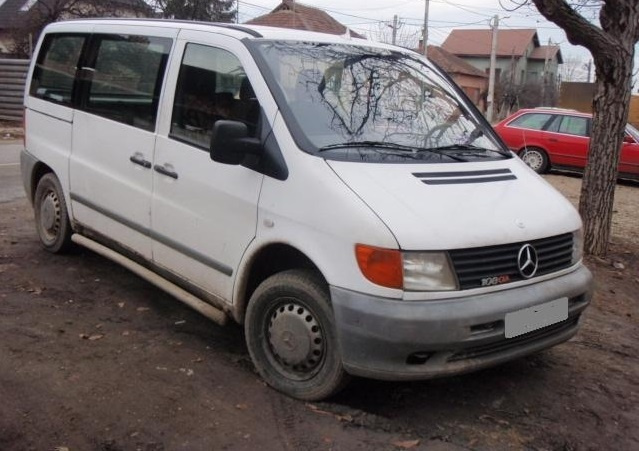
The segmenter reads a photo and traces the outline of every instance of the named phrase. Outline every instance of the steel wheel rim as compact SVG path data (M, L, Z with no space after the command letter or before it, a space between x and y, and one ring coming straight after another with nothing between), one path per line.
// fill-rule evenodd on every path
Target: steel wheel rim
M524 155L522 159L532 170L538 171L542 166L543 162L543 158L540 153L540 152L532 150L533 151L525 151Z
M278 373L292 380L301 381L312 379L321 369L325 360L326 350L326 345L324 333L316 314L297 298L281 298L267 313L265 317L264 326L265 337L264 344L268 359Z
M59 234L61 227L61 217L62 213L60 200L55 192L50 190L43 197L39 207L39 219L38 224L41 234L45 241L50 243L55 241Z

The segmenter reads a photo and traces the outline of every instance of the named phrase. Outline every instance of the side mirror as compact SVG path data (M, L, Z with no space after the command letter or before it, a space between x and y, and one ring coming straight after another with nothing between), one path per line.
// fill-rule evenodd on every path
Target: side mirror
M636 142L634 138L631 135L625 134L623 140L624 143L635 144Z
M254 155L262 153L262 146L259 140L248 136L248 129L247 125L239 121L225 120L219 120L214 123L210 148L210 158L214 161L225 164L238 165L242 163L247 155Z

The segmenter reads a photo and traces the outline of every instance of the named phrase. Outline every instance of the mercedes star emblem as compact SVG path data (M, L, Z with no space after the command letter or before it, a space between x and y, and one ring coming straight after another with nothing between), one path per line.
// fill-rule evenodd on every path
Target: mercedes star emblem
M538 256L536 251L534 247L529 244L525 244L520 248L517 259L518 266L519 272L523 278L528 279L534 276L537 271L538 267Z

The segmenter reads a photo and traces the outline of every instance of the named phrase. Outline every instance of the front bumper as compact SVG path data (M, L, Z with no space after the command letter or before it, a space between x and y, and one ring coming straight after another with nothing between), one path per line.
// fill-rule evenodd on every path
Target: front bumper
M526 286L485 294L442 300L414 301L402 301L370 296L331 286L331 295L340 349L345 369L351 374L378 379L395 380L418 380L463 373L494 365L553 346L569 339L577 332L579 316L589 303L593 293L593 279L589 270L581 264L576 270L556 278ZM506 313L517 311L564 297L569 299L568 320L506 340L504 333L504 320Z

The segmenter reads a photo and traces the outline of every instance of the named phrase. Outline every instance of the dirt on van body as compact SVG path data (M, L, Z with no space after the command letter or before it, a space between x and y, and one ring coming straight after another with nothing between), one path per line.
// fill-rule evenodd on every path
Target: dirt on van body
M395 383L356 379L344 392L327 402L305 403L287 398L264 385L255 373L243 341L242 329L238 326L218 327L115 264L83 249L66 256L53 256L42 250L35 235L32 209L24 198L0 203L0 450L8 450L316 450L484 450L507 449L562 450L639 449L639 241L639 185L620 185L617 201L613 242L608 259L587 259L597 279L596 297L582 319L582 329L573 340L549 350L491 369L462 376L416 383ZM580 179L555 175L547 178L569 198L577 199Z

